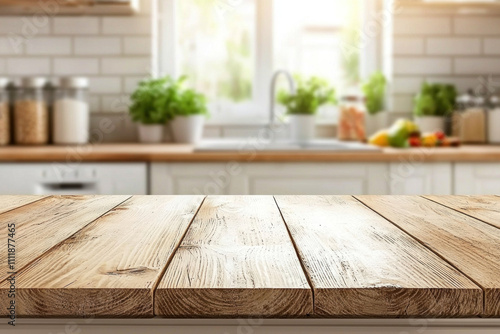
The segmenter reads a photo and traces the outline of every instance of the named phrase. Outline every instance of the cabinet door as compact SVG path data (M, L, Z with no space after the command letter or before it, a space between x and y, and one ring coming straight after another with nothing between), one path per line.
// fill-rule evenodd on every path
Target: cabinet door
M245 174L246 178L245 183L246 192L253 195L341 195L374 194L388 194L388 189L385 179L388 169L387 164L335 163L282 163L262 164L246 164Z
M234 162L229 162L225 163L151 163L150 186L152 195L227 195L234 194L245 195L244 189L244 165Z
M390 166L390 171L388 179L392 195L450 195L453 193L452 189L453 169L451 163L412 163L403 162L399 163L392 163Z
M500 163L457 163L455 166L455 179L454 186L456 195L500 195Z

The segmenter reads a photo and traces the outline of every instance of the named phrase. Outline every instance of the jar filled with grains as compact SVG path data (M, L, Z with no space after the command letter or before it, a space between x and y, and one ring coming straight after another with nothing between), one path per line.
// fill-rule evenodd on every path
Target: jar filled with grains
M10 128L10 114L9 95L7 89L10 81L6 78L0 78L0 146L8 145L10 142L11 133Z
M14 110L14 132L16 144L27 145L43 145L48 143L49 139L49 112L47 103L44 94L44 88L47 82L45 78L24 78L21 83L21 86L16 99Z

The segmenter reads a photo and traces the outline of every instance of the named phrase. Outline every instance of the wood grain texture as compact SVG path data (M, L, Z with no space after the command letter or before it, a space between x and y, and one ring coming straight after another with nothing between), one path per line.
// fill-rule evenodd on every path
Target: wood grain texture
M437 253L482 287L485 294L483 316L500 317L500 229L443 206L421 197L389 196L356 196L359 200L419 240L425 245Z
M335 151L329 152L299 151L279 151L273 152L269 151L229 152L195 152L192 145L176 145L168 144L154 145L132 144L102 144L89 147L79 147L74 149L81 153L77 156L84 162L217 162L235 161L244 162L250 161L255 162L390 162L413 161L417 158L420 162L500 162L500 146L464 146L457 148L441 148L425 149L421 148L403 149L386 148L378 152L349 152ZM58 161L65 162L68 158L68 152L73 152L73 148L69 149L65 146L27 147L10 146L0 148L0 162L51 162Z
M4 224L15 224L16 230L15 240L16 250L16 270L18 271L44 253L127 199L130 196L51 196L0 215L0 221ZM8 277L7 257L3 255L0 259L0 282ZM0 241L1 245L7 245L7 228L0 235Z
M85 228L39 259L20 273L17 279L18 303L18 315L28 317L106 317L110 318L131 317L153 317L153 292L168 262L186 231L191 221L203 200L203 196L180 197L166 196L135 196ZM0 290L5 292L6 286L2 285Z
M500 228L500 197L496 196L423 196L426 198L433 201L482 221L496 227Z
M296 245L300 256L314 289L315 303L315 315L326 317L465 317L480 314L482 309L482 290L458 271L423 246L417 241L351 197L347 196L277 196L276 200Z
M271 196L228 196L226 197L208 197L205 201L174 257L158 287L155 300L155 315L167 317L206 317L210 318L221 317L301 317L311 313L313 308L312 293L276 204Z
M10 195L3 195L5 196L0 196L0 214L10 211L17 208L31 203L40 200L44 198L44 196L32 196Z

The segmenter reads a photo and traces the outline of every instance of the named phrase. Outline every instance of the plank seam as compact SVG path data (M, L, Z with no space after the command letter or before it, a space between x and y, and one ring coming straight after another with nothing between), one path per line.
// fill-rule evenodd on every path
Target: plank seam
M41 254L30 261L24 266L18 270L16 275L18 276L29 267L33 264L41 259L45 255L50 253L59 247L67 240L73 237L80 232L101 218L105 215L114 210L121 205L132 198L134 196L130 196L118 204L114 206L98 217L97 217L81 228L76 231L72 234L63 240L51 247ZM0 279L0 283L7 281L10 277L8 275L6 278ZM55 196L49 196L48 199Z
M157 289L160 283L165 275L167 270L171 263L180 246L184 240L193 223L205 201L207 197L205 196L199 205L196 211L181 237L175 247L161 272L152 289L153 314L156 318L155 309L155 302Z
M366 204L360 199L355 196L351 196L356 200L369 209L392 224L405 233L415 240L431 252L436 255L460 273L466 277L478 287L482 290L483 297L482 299L483 309L482 314L484 315L486 310L485 307L486 306L485 295L486 291L484 287L475 280L468 275L464 273L459 269L452 263L439 253L428 246L421 240L413 235L397 224L390 219L386 217Z
M42 196L42 197L38 199L28 203L22 205L0 213L0 215L2 215L13 211L19 209L33 204L39 202L43 200L49 199L55 196Z
M308 283L312 294L313 310L313 314L315 314L315 293L311 279L307 271L299 253L297 244L296 243L290 231L280 207L277 201L275 196L273 196L273 199L276 205L288 234L294 248L295 252Z
M484 220L467 213L459 210L447 205L436 201L426 196L419 196L424 199L425 199L442 206L448 209L450 209L460 214L464 215L473 219L481 222L493 227L497 229L500 229L500 227L499 227L488 222Z

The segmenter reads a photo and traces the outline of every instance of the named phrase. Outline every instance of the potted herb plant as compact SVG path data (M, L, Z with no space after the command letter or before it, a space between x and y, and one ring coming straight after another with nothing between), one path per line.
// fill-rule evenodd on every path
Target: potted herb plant
M282 105L286 107L290 123L291 139L295 142L303 143L312 140L315 136L315 118L319 107L328 104L337 104L335 88L329 86L328 82L322 78L314 77L305 80L299 76L295 76L297 83L297 88L296 95L284 90L279 92L278 97L278 102Z
M129 109L132 120L141 123L138 125L139 137L139 141L143 143L159 143L163 141L164 129L165 124L168 118L167 107L167 102L169 98L167 89L171 84L171 78L166 77L158 79L150 79L141 81L136 90L131 97L132 104Z
M362 90L364 94L366 107L368 114L366 118L366 134L369 136L386 127L387 121L387 114L384 109L385 103L387 81L384 75L380 72L374 72L362 86Z
M176 90L172 94L172 98L169 103L168 108L171 119L170 124L172 133L175 141L179 143L187 143L194 144L200 141L202 137L205 118L208 116L208 111L206 105L206 99L204 95L199 93L192 89L182 89L181 86L183 79L177 83L179 84L171 89Z
M434 84L424 83L419 94L415 97L414 106L414 114L416 122L419 127L421 132L428 132L445 131L445 117L449 115L453 112L457 95L457 92L455 86L446 84Z

